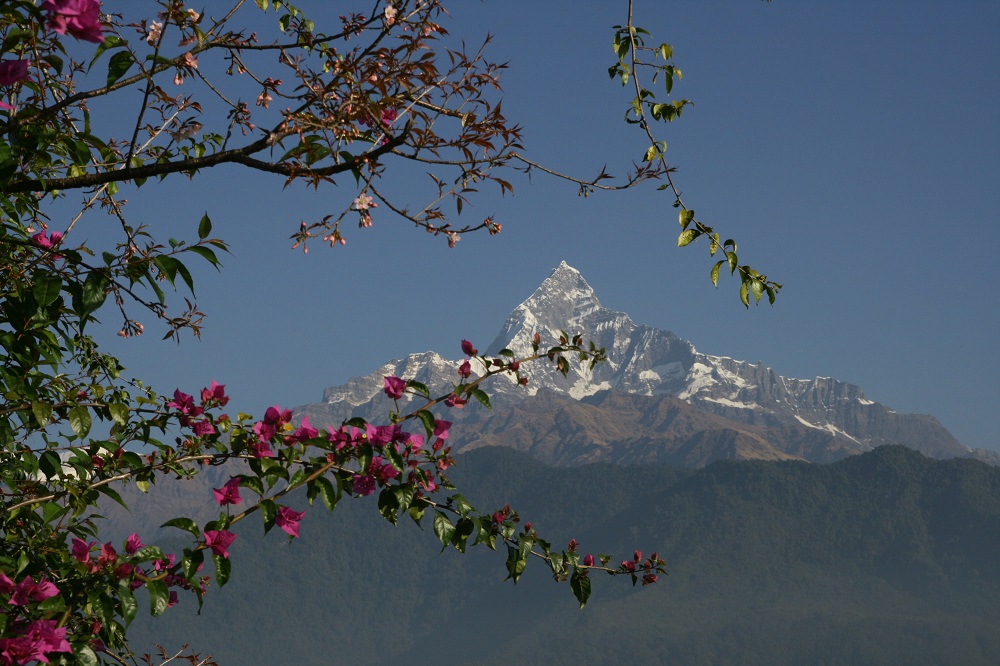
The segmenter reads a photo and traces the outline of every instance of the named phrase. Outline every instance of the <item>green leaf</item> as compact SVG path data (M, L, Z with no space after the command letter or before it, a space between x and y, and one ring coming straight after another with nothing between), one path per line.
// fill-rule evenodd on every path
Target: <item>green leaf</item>
M138 604L130 588L128 581L123 579L119 581L118 592L121 615L125 621L125 626L128 627L137 614Z
M527 563L527 558L521 555L521 550L512 546L508 545L508 556L506 564L508 575L505 580L512 580L516 584L523 572Z
M419 410L417 413L425 428L428 443L432 439L435 426L435 419L432 413L427 410Z
M197 245L189 247L186 251L196 253L208 261L212 265L218 269L221 265L214 251L204 246Z
M335 507L340 498L339 490L339 486L335 486L326 476L320 476L315 479L315 483L319 491L320 496L325 506L332 511Z
M677 247L683 247L687 245L700 235L699 231L695 229L686 229L680 233L677 242Z
M169 606L169 592L166 583L162 580L150 580L145 583L150 599L150 608L152 616L159 616Z
M134 62L134 58L128 50L123 50L116 53L110 58L107 79L107 85L109 86L113 84L123 77L131 67Z
M112 403L107 405L110 414L113 420L119 425L124 426L128 421L129 410L126 405L119 403Z
M43 427L50 422L53 409L51 404L38 401L32 401L32 411L40 427Z
M386 520L394 525L397 524L399 509L399 502L395 494L390 488L386 487L380 493L378 499L378 507L381 514Z
M725 260L720 260L713 266L710 273L710 277L713 284L717 287L720 269Z
M575 569L570 581L570 587L580 604L581 609L584 607L591 593L591 582L589 576L583 574L579 569Z
M748 298L749 294L748 284L749 280L745 279L742 283L740 289L740 298L742 303L748 308L749 306L749 302Z
M217 555L213 555L216 567L216 579L220 588L224 586L229 580L231 576L231 571L232 567L231 562L227 557Z
M729 267L732 275L738 267L738 259L734 249L733 251L726 251L726 256Z
M172 519L162 524L160 527L174 527L188 532L197 538L201 538L202 534L201 531L195 521L189 518L183 517Z
M53 303L59 296L62 286L62 279L57 275L49 273L34 276L33 296L38 305L44 307Z
M679 212L679 222L682 229L686 229L690 223L694 220L694 211L687 209L681 209Z
M78 405L69 410L69 419L70 425L76 435L81 439L85 438L91 429L92 422L89 410L85 407Z
M74 647L73 656L76 664L80 666L98 666L100 663L94 650L88 645Z
M474 397L482 404L488 409L493 410L488 395L483 391L477 387L474 387L469 390L469 394Z
M750 291L754 296L755 302L759 302L763 294L764 289L764 285L762 281L758 279L752 279L750 282Z
M274 525L274 523L277 513L277 507L273 501L268 499L261 502L260 505L261 512L264 523L265 533L269 532Z
M84 283L82 293L81 314L85 315L96 311L104 302L107 296L107 292L110 282L107 276L103 270L96 270L89 273Z
M453 533L454 534L455 528L448 519L446 515L439 511L435 511L435 516L433 525L434 533L442 544L442 550L450 544Z
M204 240L211 234L212 228L212 223L206 212L201 219L199 224L198 233L199 239Z

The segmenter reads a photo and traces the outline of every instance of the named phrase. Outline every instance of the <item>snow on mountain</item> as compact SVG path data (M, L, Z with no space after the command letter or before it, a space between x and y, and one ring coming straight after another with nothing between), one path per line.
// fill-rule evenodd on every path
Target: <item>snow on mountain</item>
M782 377L766 366L697 352L692 344L670 332L635 324L627 314L604 307L581 273L563 261L532 295L511 312L498 336L482 354L493 357L506 347L520 359L531 354L531 340L536 332L542 336L542 348L557 344L559 331L580 335L606 350L608 361L589 370L584 364L573 364L566 378L544 361L524 366L530 382L523 389L500 377L489 387L496 411L548 390L578 400L606 391L649 396L673 396L701 410L747 426L774 428L806 428L821 432L834 440L838 452L859 453L883 444L902 443L935 457L969 456L970 450L957 442L932 416L900 414L867 398L860 388L825 376L807 380ZM323 402L298 409L314 423L337 423L354 415L382 421L392 403L382 394L383 376L391 374L425 383L433 392L457 381L456 370L461 359L449 360L431 351L388 363L367 376L350 379L345 385L325 389ZM485 410L471 410L459 415L463 420L486 417Z

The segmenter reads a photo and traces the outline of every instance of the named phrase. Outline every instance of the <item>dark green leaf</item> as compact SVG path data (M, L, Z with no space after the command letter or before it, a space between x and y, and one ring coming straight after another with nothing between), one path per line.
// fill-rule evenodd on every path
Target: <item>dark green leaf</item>
M584 607L591 593L591 582L589 576L583 574L579 569L575 569L571 577L570 584L572 591L579 602L581 610Z
M198 233L199 239L205 240L211 233L212 229L212 223L206 212L201 219L199 224Z
M197 538L201 538L201 531L195 521L189 518L180 517L178 518L172 519L162 524L160 527L174 527L188 532Z
M134 59L129 51L123 50L114 54L111 58L109 62L107 81L107 85L112 85L124 76L134 63Z
M53 303L58 297L62 287L62 279L57 275L49 273L43 273L35 276L34 280L33 293L35 300L39 306L44 307Z
M442 550L450 544L455 528L448 519L446 515L439 511L436 511L433 526L435 535L442 544Z
M469 394L474 397L482 404L488 409L492 409L489 397L486 393L477 387L473 387L473 388L469 390Z
M229 580L231 576L231 571L232 567L231 562L227 557L213 555L216 567L216 579L220 588L224 586Z
M151 615L158 616L169 606L169 592L166 583L162 580L149 580L144 584L149 594L150 602Z
M81 439L85 438L91 429L92 421L88 408L78 405L69 410L69 419L70 425L76 435Z

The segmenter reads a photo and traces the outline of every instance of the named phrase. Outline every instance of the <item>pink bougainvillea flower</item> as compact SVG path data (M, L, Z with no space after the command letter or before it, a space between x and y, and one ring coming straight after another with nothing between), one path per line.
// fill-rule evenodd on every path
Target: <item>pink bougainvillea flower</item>
M62 240L63 234L53 231L49 237L43 230L31 236L31 240L41 247L47 249L51 249Z
M28 60L8 60L0 62L0 85L4 86L8 86L28 78Z
M367 496L375 492L376 486L375 480L372 476L366 475L362 475L354 474L352 482L352 487L354 494L361 496Z
M299 537L299 524L306 512L297 512L286 506L282 506L278 510L275 520L276 525L292 537Z
M213 434L216 432L215 427L208 421L197 421L192 426L194 434L198 436L205 436Z
M213 489L214 497L218 504L223 505L237 505L241 503L242 499L239 491L240 477L232 477L220 490L219 488Z
M443 420L435 420L433 432L434 436L441 440L447 440L449 436L449 430L452 425L452 422Z
M48 27L60 34L69 34L78 39L98 43L104 41L103 29L100 23L100 0L46 0L39 6L40 10L48 12Z
M621 566L626 572L633 573L637 570L634 562L630 561L622 561Z
M0 593L5 594L11 594L14 590L16 586L10 578L6 576L3 572L0 572Z
M72 556L80 563L87 563L90 559L90 552L93 546L96 545L96 542L86 542L78 538L74 538L71 543Z
M399 425L394 425L374 426L370 424L366 424L366 436L368 441L372 446L379 447L383 447L395 440L400 432Z
M4 639L0 640L0 661L4 664L27 664L33 661L44 663L50 663L46 653L57 652L70 652L71 648L66 638L66 627L58 628L56 620L37 620L29 625L24 633L16 638Z
M264 418L265 423L273 425L277 428L279 428L290 421L292 417L292 412L288 409L282 409L279 405L274 405L266 410Z
M458 409L462 409L467 404L468 400L461 398L455 394L453 394L447 398L446 397L445 404L449 407Z
M460 364L458 371L458 375L463 378L467 378L471 376L471 366L468 358Z
M184 393L179 389L175 389L172 401L168 402L166 406L172 408L177 409L181 414L196 416L202 413L201 408L195 406L193 397L191 395Z
M254 425L252 429L262 441L266 442L276 435L277 430L274 424L265 422L259 422Z
M310 425L308 416L304 416L300 427L294 431L291 437L292 441L299 442L303 442L315 438L319 436L319 431Z
M271 458L275 457L275 453L271 448L268 442L258 439L251 442L251 453L256 459L265 458Z
M210 548L214 555L220 556L227 559L229 555L228 549L236 539L237 535L225 530L207 530L204 533L206 547Z
M655 584L658 579L658 574L648 573L643 576L642 583L645 587L645 585Z
M390 108L384 110L381 115L381 123L385 126L389 126L392 122L396 120L397 116L396 110Z
M11 597L8 602L10 605L19 606L24 606L32 601L36 602L40 602L55 596L59 593L58 588L44 577L37 583L29 576L25 578L13 588Z
M396 376L384 376L384 392L391 398L395 400L400 399L403 395L406 388L406 381Z
M589 567L594 565L595 559L592 554L587 553L582 560L582 565Z
M225 393L225 385L220 385L213 379L210 386L201 390L201 400L203 404L211 401L220 406L224 406L228 403L229 398Z
M468 356L475 356L478 354L478 350L474 347L470 341L463 339L461 343L461 347L463 352Z

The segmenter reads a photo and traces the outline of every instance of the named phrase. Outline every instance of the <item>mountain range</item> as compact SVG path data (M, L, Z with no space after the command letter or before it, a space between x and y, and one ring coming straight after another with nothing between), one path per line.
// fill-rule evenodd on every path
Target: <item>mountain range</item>
M520 359L530 355L533 335L540 334L543 348L557 343L561 330L605 348L608 361L591 369L584 364L574 364L565 378L551 364L539 362L526 367L529 383L521 388L505 376L496 377L488 388L494 408L492 412L474 404L444 417L462 423L462 436L452 444L456 452L499 445L525 451L550 464L573 465L594 462L636 463L657 462L696 468L720 459L800 460L827 463L889 444L904 445L936 459L971 457L998 465L1000 453L962 446L933 416L901 413L867 398L861 388L830 377L796 379L784 377L764 365L700 353L693 344L668 331L634 323L627 314L603 306L580 272L562 261L528 299L515 308L483 356L494 357L507 348ZM459 359L449 359L435 352L423 352L392 360L370 374L324 390L322 402L301 406L295 411L315 424L334 425L355 416L381 423L393 404L382 392L384 375L397 375L443 391L456 382Z

